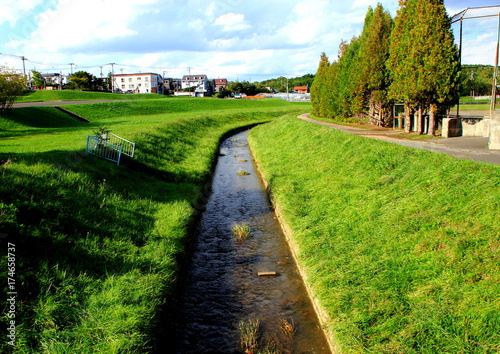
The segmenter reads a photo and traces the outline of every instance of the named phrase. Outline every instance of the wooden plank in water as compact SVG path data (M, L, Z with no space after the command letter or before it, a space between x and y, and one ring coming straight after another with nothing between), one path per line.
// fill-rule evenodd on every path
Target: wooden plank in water
M277 272L273 271L267 271L265 272L258 272L258 276L273 276L277 275Z

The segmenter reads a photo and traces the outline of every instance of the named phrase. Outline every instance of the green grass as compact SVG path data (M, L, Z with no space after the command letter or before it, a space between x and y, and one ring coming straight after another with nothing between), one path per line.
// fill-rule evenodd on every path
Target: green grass
M331 318L328 327L342 353L496 353L500 351L500 224L497 217L500 200L500 166L455 159L449 156L347 134L296 119L290 116L253 129L250 134L250 143L272 191L274 200L291 230L293 239L298 245L299 262L305 268L310 285Z
M15 102L31 102L54 101L90 100L133 100L156 99L167 98L169 97L156 94L119 94L107 92L76 91L72 90L36 90L34 91L27 91L24 95L19 97Z
M0 168L0 229L16 247L16 279L19 308L16 319L17 340L16 353L135 353L150 352L158 330L158 314L174 288L178 267L178 257L182 257L187 236L195 216L203 207L203 191L208 180L220 140L225 133L239 127L271 120L301 107L281 101L262 101L261 105L241 101L241 107L232 100L209 100L164 99L116 103L107 105L93 104L67 107L71 110L91 119L92 123L83 123L52 108L22 108L0 113L0 160L11 158L11 163ZM102 125L137 144L136 157L118 166L84 153L86 136ZM2 340L0 351L9 352L10 347ZM1 269L1 277L7 280L6 265ZM1 326L6 329L8 317L3 317Z

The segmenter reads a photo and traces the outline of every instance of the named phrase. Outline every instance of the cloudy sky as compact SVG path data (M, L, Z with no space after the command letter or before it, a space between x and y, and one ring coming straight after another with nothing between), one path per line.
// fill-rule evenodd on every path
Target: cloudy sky
M339 42L360 34L368 6L375 7L379 1L395 17L399 0L216 0L0 0L0 65L22 70L24 57L27 70L69 73L71 69L89 71L99 76L101 72L105 75L114 68L115 73L157 72L168 77L180 77L186 74L205 74L212 78L226 78L236 80L260 81L282 75L292 77L316 72L321 51L333 59L337 56ZM464 63L493 64L498 22L497 18L464 21ZM500 0L444 0L449 14L453 15L469 7L497 5Z

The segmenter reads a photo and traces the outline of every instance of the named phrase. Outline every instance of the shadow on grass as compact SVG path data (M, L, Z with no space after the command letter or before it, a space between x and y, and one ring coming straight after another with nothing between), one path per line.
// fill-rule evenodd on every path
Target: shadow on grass
M160 238L170 238L168 234L159 235L155 229L156 215L162 206L179 203L183 205L193 204L198 193L195 184L179 182L185 176L175 176L134 161L127 160L120 166L87 154L83 151L51 151L37 154L10 154L11 164L0 168L2 183L0 187L0 232L9 235L9 242L16 244L18 281L22 286L17 300L25 305L18 321L28 327L36 328L37 317L34 308L50 294L64 305L52 315L54 321L61 329L81 322L81 306L85 306L90 289L95 289L103 279L136 270L142 274L162 272L161 261L146 256L143 247L151 247ZM74 288L77 306L72 306L64 296L64 290L69 284ZM81 276L92 279L96 282L89 288L88 281L78 280ZM67 277L58 279L56 269L63 269ZM177 247L178 252L182 252L182 247ZM179 239L171 239L174 244ZM10 216L4 213L9 210Z

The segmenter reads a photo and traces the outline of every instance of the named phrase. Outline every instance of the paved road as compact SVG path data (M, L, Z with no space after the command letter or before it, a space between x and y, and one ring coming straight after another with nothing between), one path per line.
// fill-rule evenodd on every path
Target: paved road
M396 137L400 132L389 129L373 128L375 129L363 129L315 120L308 117L308 114L297 116L301 119L310 122L326 126L345 132L381 140L387 141L414 148L418 148L440 153L445 153L460 159L466 159L495 164L500 164L500 150L492 150L488 149L488 142L489 138L479 137L459 137L432 139L424 141L419 141L403 139Z
M112 102L123 101L129 101L127 100L84 100L86 101L81 100L77 101L76 100L74 101L47 101L33 102L15 103L13 104L13 108L33 107L48 106L56 106L76 104L100 103Z

